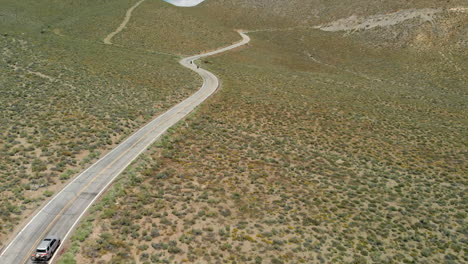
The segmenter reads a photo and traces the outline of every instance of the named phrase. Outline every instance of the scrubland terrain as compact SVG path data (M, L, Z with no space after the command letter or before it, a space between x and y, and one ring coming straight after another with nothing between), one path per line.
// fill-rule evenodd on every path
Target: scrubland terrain
M440 8L439 1L394 1L386 7L381 1L358 2L347 5L329 1L299 8L299 1L208 1L192 9L171 9L179 15L190 15L200 23L211 19L226 27L250 29L272 29L250 33L252 40L248 47L201 61L203 67L215 73L222 81L221 90L188 119L177 126L126 171L95 206L73 235L62 263L466 263L466 244L467 98L468 76L467 13L444 11L434 15L430 21L413 18L388 27L330 32L314 29L311 25L327 24L332 19L383 14L409 8ZM145 41L140 48L185 54L200 48L175 41L171 45L155 42ZM121 45L136 45L128 39L144 39L145 23L139 27L136 21L115 41ZM208 36L214 45L223 40L214 37L231 32L216 33L216 28ZM147 10L136 10L135 15L160 12L147 6ZM281 11L285 14L297 13L296 17L274 16ZM184 36L184 29L193 30L185 24L179 33ZM197 43L196 37L188 35L191 43ZM242 13L245 18L241 21L234 19ZM460 2L450 1L446 4L456 6ZM164 32L153 27L148 32ZM229 2L239 7L230 10Z
M8 1L2 0L0 4L2 15L0 26L0 150L0 248L4 247L9 237L34 210L71 178L109 150L113 146L152 118L192 93L202 83L195 76L180 68L176 56L151 53L122 47L109 47L102 44L102 38L117 27L130 1L90 1L86 2L66 1ZM106 17L100 16L100 22L91 27L89 17L95 18L102 8L106 8Z
M134 11L134 15L125 30L114 38L114 43L128 47L133 47L145 50L165 52L180 54L185 56L202 53L202 52L215 49L230 44L239 40L239 35L231 29L219 24L212 16L200 15L194 12L193 8L182 8L171 5L161 1L144 1L139 8Z
M446 11L463 5L465 1L416 0L412 1L326 1L208 0L194 8L178 8L157 0L147 0L136 9L127 27L113 39L114 46L103 46L102 39L120 24L128 8L137 2L128 0L34 1L0 0L0 149L0 248L25 218L72 177L149 119L193 92L201 84L199 78L177 64L178 57L225 46L240 39L233 29L260 30L249 34L253 40L248 47L198 62L222 79L222 88L209 101L157 143L128 169L91 210L72 237L60 262L65 263L466 263L466 215L467 127L468 13L460 11ZM392 25L374 27L370 24L397 12L411 14L413 8L443 9L429 17L404 19ZM319 29L340 19L346 23L358 20L370 23L340 31L325 32Z
M405 9L442 8L464 6L467 4L462 0L449 0L445 1L431 0L399 0L391 1L369 0L311 0L307 1L295 0L284 1L280 0L213 0L211 1L206 1L201 5L194 8L193 12L206 15L211 14L219 19L221 24L232 26L247 26L251 29L268 28L282 28L299 25L306 26L315 26L320 23L329 22L352 16L367 16L390 13Z
M214 49L236 41L238 36L233 29L245 29L249 30L268 29L310 28L319 24L326 23L353 15L358 16L364 16L390 13L409 8L440 8L463 5L464 1L454 0L442 3L436 0L400 1L345 1L341 0L327 1L314 0L310 1L294 0L290 1L246 0L230 1L222 0L209 0L196 7L186 8L176 7L160 1L146 1L142 3L141 7L135 10L134 15L127 28L113 40L116 44L148 50L159 51L188 55Z

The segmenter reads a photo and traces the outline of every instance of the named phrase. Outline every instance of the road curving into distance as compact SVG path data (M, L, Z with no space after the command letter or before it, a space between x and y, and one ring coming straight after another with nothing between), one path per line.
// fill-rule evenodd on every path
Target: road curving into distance
M46 205L42 207L12 240L0 254L0 264L7 264L30 263L29 258L37 245L46 235L56 235L64 241L68 238L76 225L90 207L125 168L129 165L167 130L185 117L217 90L219 83L218 78L212 73L197 66L194 62L201 58L221 53L239 47L248 43L250 39L244 32L238 31L242 38L240 42L208 53L197 55L180 60L180 64L198 73L203 79L203 85L197 92L153 120L133 134L107 154L76 177L49 201Z

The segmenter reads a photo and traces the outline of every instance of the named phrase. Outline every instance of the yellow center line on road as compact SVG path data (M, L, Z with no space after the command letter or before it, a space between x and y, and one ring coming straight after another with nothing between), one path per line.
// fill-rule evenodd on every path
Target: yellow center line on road
M62 216L65 210L66 210L74 203L81 193L86 189L105 171L111 167L115 163L124 155L129 152L131 148L132 148L143 140L147 135L151 133L162 125L168 122L176 115L192 106L188 105L183 108L182 110L178 111L173 114L167 119L160 124L143 135L138 141L133 144L122 153L116 158L108 165L96 174L96 175L87 185L82 188L72 200L65 205L65 206L54 218L35 242L34 243L32 248L28 252L28 253L23 260L22 263L26 263L29 259L31 254L34 250L36 246L44 236L52 227L56 223L60 216Z
M167 123L176 115L184 111L188 108L198 106L199 104L193 106L190 102L189 104L181 109L170 115L167 119L162 121L158 126L152 129L139 138L139 139L116 158L108 165L96 174L96 176L78 192L72 200L66 204L64 208L59 212L49 224L38 239L34 242L33 246L25 257L22 262L23 264L27 262L31 253L33 252L36 246L46 233L50 231L53 225L58 221L59 217L63 215L64 211L68 209L76 200L79 196L86 189L105 171L111 167L115 163L133 147L139 143L149 134L153 132L161 126ZM204 96L204 94L194 96L199 92L205 87L207 79L208 79L199 72L203 72L213 75L214 78L217 79L212 73L207 71L200 68L198 71L194 69L189 65L185 66L185 67L193 70L199 73L203 80L203 84L200 90L191 96L187 98L179 104L173 107L176 107L190 99L196 99L200 96ZM219 53L217 52L209 53L197 56L190 57L190 59L195 60L197 59ZM155 139L160 136L171 127L168 127L155 137ZM246 40L246 35L239 31L242 36L244 41ZM109 181L108 186L113 180L114 182L116 176L115 176ZM119 174L130 164L126 164L125 167L117 174ZM176 121L176 123L179 121L189 113L185 113L181 119ZM215 89L216 91L219 87L219 81ZM137 154L138 157L142 153L144 149ZM153 120L142 128L142 129L154 121ZM212 92L208 94L208 97L214 93ZM168 113L167 112L162 115L158 117L161 117ZM88 206L85 210L89 209L89 204ZM155 141L152 139L151 143ZM130 161L132 162L136 157ZM134 136L138 131L133 134ZM172 108L167 111L169 111L174 108ZM132 137L130 137L125 140L127 140ZM78 219L75 223L80 220ZM238 46L245 45L242 44ZM121 143L122 145L125 141ZM223 48L223 50L227 48Z

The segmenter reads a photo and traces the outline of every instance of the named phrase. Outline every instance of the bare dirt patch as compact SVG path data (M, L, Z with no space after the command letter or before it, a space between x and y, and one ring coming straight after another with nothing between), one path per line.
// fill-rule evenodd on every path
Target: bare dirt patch
M427 8L425 9L411 9L403 10L396 12L388 14L383 14L375 15L367 17L359 17L354 15L350 17L338 20L325 25L322 25L314 27L325 31L329 31L333 32L338 31L349 31L364 30L371 29L377 27L387 27L395 25L411 19L418 18L424 21L432 21L436 14L442 11L442 9L431 9Z

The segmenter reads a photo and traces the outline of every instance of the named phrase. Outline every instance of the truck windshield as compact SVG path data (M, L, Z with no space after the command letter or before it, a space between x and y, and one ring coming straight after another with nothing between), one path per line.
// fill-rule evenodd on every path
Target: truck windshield
M37 253L46 253L46 250L44 249L37 249L37 251L36 249Z

